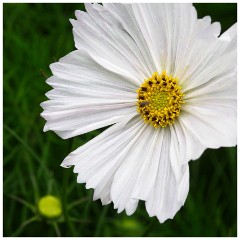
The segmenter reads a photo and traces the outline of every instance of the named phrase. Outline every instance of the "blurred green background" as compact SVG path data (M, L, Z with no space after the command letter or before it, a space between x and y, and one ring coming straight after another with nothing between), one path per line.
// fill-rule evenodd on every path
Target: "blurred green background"
M3 128L4 160L3 194L4 200L4 219L3 224L4 236L237 236L237 177L236 148L225 148L205 151L200 160L190 163L191 178L189 194L185 205L177 214L173 220L167 220L164 224L160 224L156 218L150 218L145 210L144 203L140 204L136 212L128 218L125 213L117 214L112 205L102 207L100 201L92 201L92 190L85 190L84 184L76 184L76 175L72 173L72 169L64 169L59 166L63 159L74 149L91 139L103 130L99 130L68 140L63 140L52 132L43 133L44 120L40 116L41 110L40 103L47 99L44 94L51 89L45 82L46 78L50 76L49 64L56 61L63 56L74 50L74 45L71 25L68 18L74 18L74 10L79 9L84 10L84 4L15 4L5 3L3 7L4 31L3 41L4 49L4 82L3 86L4 98L4 124ZM199 18L209 14L214 21L220 21L223 32L237 21L237 4L194 4L197 9ZM36 208L39 198L48 194L58 196L62 203L63 215L59 219L49 220L40 216Z

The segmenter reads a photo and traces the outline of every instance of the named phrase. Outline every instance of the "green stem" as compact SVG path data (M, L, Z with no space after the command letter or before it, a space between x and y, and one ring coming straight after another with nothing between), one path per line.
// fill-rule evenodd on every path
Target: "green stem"
M154 225L154 221L153 221L151 222L150 222L142 234L141 237L148 237L148 235L153 227Z
M24 229L26 226L33 222L38 220L39 219L35 216L31 218L22 223L20 227L11 235L11 237L15 237L20 235L20 234Z
M71 223L68 213L67 205L68 207L68 202L67 197L68 199L68 190L67 192L68 185L69 169L65 169L63 179L63 211L67 225L71 233L71 236L74 236L74 228L72 222Z
M69 210L78 205L84 202L89 200L89 197L86 197L82 198L69 204L68 206L68 210Z
M14 195L12 195L6 194L6 196L15 200L21 203L26 207L30 209L32 209L30 210L34 213L36 213L36 209L35 206L28 202Z
M63 211L67 225L70 231L72 237L73 236L75 235L74 227L70 219L68 212L68 185L69 173L70 169L66 169L64 170L63 183ZM73 138L70 144L70 151L72 150L74 142L74 140Z
M30 154L40 165L40 166L44 168L48 174L49 178L51 177L49 170L47 169L43 162L38 156L28 145L19 135L5 124L4 123L4 128L17 140L21 143Z
M54 228L55 232L56 230L56 235L59 237L61 237L61 233L58 225L56 222L52 222L54 223L52 224Z
M109 206L105 206L99 219L96 230L95 235L95 237L98 237L101 231L102 226L104 222L104 219L107 213Z

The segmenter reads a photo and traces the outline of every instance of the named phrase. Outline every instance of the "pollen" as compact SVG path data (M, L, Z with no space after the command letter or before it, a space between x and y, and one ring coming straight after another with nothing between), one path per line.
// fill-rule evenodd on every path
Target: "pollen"
M156 128L161 127L165 127L173 125L175 120L180 114L181 109L181 105L184 103L183 98L183 94L181 88L178 84L178 79L167 75L165 71L160 75L156 72L149 78L144 80L140 87L137 91L138 95L138 106L137 110L141 115L145 122L150 124Z

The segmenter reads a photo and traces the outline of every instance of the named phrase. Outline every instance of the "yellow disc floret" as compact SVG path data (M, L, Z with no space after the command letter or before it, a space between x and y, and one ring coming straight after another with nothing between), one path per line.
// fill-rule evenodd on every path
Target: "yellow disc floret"
M173 124L175 119L180 115L181 104L184 103L183 99L183 95L181 91L181 87L178 84L178 79L171 76L167 76L165 71L160 75L156 72L149 78L144 80L141 86L137 91L138 95L138 111L142 116L146 123L152 124L155 128L161 127L165 127Z

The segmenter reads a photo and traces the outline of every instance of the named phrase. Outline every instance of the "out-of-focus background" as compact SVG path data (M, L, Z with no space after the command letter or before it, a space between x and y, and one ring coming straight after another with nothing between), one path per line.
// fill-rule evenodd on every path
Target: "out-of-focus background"
M128 217L125 212L118 215L112 204L103 207L100 201L92 201L92 190L86 190L84 184L76 184L76 176L71 169L64 169L59 165L65 157L74 149L91 139L103 130L99 130L68 140L62 140L53 132L43 133L44 120L40 116L41 111L40 102L47 100L44 94L51 89L44 81L51 75L49 64L56 61L63 56L74 50L74 44L71 25L69 19L74 17L74 11L78 9L84 10L84 4L19 4L9 3L3 5L4 21L4 43L4 80L3 84L4 100L4 124L3 128L4 138L4 176L3 180L4 214L3 224L4 236L167 236L237 236L237 177L236 148L223 148L216 150L207 149L198 161L190 162L190 171L191 177L189 194L185 204L173 220L167 220L164 224L160 224L156 218L151 218L147 215L143 202L132 216ZM237 4L222 4L194 4L200 18L206 15L210 15L213 21L219 21L224 31L237 21ZM37 206L39 199L48 194L58 197L61 202L63 211L62 216L56 219L49 219L40 215Z

